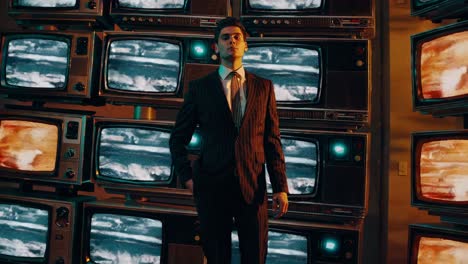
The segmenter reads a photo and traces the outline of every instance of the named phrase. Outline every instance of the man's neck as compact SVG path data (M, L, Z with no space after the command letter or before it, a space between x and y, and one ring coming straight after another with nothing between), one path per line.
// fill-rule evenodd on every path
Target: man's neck
M229 61L227 60L221 60L221 64L228 68L235 70L240 68L241 66L242 68L242 60Z

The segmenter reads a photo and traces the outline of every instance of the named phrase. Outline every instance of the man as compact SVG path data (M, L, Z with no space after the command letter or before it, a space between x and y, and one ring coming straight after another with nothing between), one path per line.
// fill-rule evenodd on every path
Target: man
M238 230L241 258L243 264L265 263L268 235L268 221L265 170L265 160L273 189L273 208L276 212L276 217L281 217L287 212L288 204L284 156L281 145L275 97L272 82L254 75L245 71L242 65L242 58L247 48L245 27L235 18L230 17L220 21L215 32L216 50L220 57L221 63L219 69L200 79L191 82L182 107L178 114L175 126L170 139L170 147L176 172L187 188L193 191L199 217L203 249L209 264L227 264L231 262L231 233L233 221ZM192 172L185 148L198 124L202 139L202 146L197 170Z

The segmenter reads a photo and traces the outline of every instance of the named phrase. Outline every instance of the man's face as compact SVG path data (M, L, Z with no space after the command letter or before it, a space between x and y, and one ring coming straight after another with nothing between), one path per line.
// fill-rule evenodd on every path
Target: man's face
M229 26L222 29L219 35L216 45L216 51L219 52L221 59L228 60L233 60L237 58L242 58L246 49L247 49L247 44L245 39L240 28L236 26Z

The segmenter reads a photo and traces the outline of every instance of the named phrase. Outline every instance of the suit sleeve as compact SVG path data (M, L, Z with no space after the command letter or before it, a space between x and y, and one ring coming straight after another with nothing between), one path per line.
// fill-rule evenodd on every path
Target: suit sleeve
M268 98L266 115L265 126L264 144L267 168L274 193L284 192L288 193L288 187L285 169L285 161L280 138L279 123L276 106L276 101L273 84L269 79L268 81Z
M190 165L190 161L188 159L186 146L188 145L198 122L197 115L197 111L195 101L195 85L191 82L189 90L184 97L184 102L177 115L176 121L170 137L169 145L175 172L181 181L183 183L192 178L192 169Z

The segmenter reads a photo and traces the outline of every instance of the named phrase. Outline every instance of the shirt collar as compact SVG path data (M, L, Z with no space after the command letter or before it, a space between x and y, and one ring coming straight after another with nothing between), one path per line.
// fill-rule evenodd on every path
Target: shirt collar
M222 80L226 79L226 78L233 70L221 64L218 70L218 72ZM242 66L236 70L235 71L240 75L242 80L245 80L245 70L243 66Z

